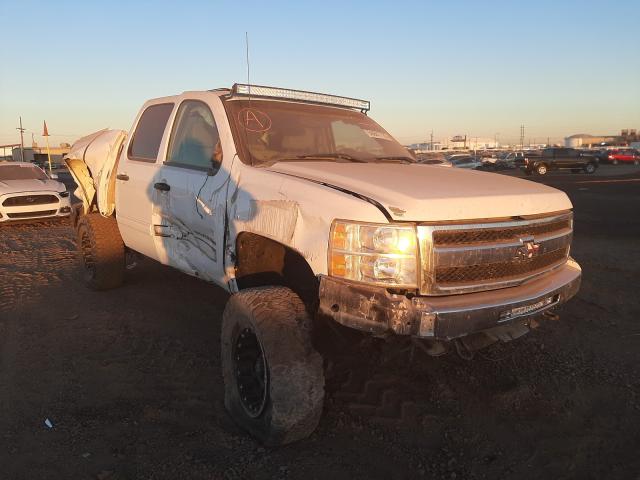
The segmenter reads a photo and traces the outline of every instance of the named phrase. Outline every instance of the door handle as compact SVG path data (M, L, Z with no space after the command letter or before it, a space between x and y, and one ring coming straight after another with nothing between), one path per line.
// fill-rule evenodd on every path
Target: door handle
M127 181L129 180L129 176L125 173L118 173L116 177L119 180Z
M167 185L169 184L163 182L159 182L154 184L154 188L157 190L164 192L170 191L170 185Z

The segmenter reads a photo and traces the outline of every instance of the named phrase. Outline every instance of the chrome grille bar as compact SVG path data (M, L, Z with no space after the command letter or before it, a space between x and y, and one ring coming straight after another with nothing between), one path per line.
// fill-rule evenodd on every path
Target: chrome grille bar
M516 285L543 274L565 263L569 255L573 225L572 212L541 218L472 224L434 225L418 225L418 232L422 265L421 272L420 293L427 295L446 295L501 288Z

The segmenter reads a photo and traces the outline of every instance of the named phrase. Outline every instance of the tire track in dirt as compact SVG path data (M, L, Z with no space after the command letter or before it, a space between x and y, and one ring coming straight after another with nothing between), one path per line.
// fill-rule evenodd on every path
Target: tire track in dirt
M31 224L3 225L0 229L0 315L9 313L28 304L36 303L42 294L41 289L56 285L69 280L77 267L77 256L75 248L75 234L66 220L53 222L39 222Z

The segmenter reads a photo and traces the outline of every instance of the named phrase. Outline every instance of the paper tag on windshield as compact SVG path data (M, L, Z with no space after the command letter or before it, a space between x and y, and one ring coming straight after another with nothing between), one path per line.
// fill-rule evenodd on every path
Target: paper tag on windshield
M370 138L381 139L389 141L393 141L393 138L389 135L387 133L373 130L363 129L363 130Z

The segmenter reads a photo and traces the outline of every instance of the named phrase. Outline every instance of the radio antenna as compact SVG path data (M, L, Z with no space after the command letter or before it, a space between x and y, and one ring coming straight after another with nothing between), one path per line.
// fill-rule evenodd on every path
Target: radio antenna
M245 32L246 55L247 77L247 81L249 92L249 100L250 98L251 91L250 74L250 70L249 51L249 47L248 32Z

